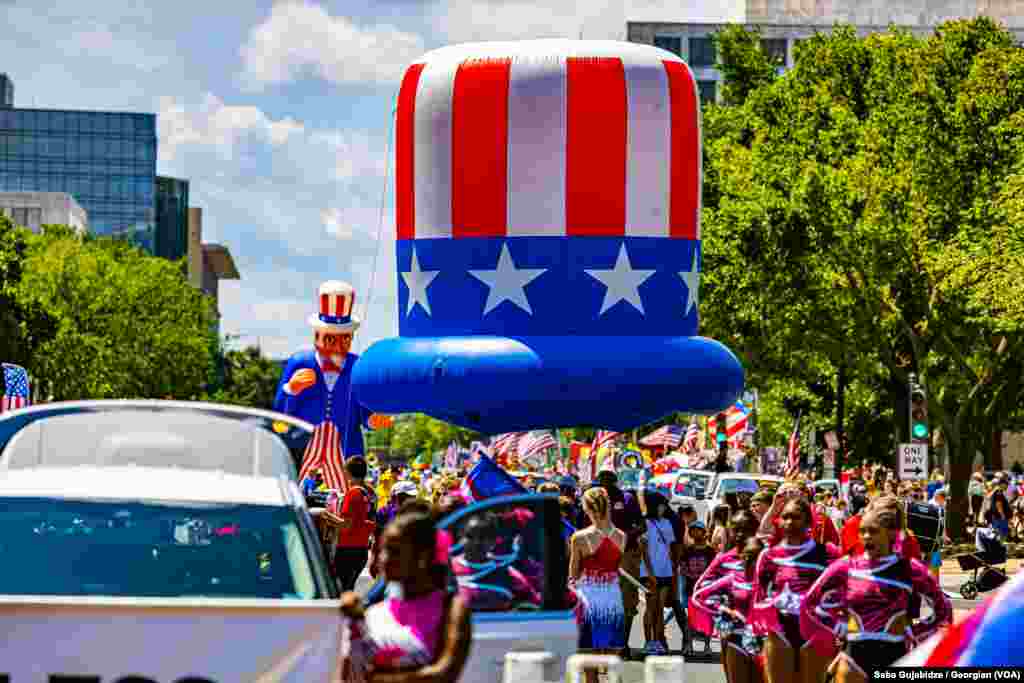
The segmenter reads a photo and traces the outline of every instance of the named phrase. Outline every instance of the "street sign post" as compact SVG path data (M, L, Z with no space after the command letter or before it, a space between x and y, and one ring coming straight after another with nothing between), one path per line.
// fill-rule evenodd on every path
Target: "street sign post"
M920 480L927 479L929 470L928 453L928 444L912 443L914 444L898 444L898 456L899 478L903 480Z

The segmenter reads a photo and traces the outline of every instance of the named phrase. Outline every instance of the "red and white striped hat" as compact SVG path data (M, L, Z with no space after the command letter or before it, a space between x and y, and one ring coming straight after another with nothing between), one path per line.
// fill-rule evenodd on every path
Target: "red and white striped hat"
M353 313L354 308L355 294L354 288L349 284L341 281L329 281L322 284L319 289L318 296L319 313L310 317L308 321L310 325L319 330L338 333L355 332L362 322Z
M397 239L489 237L657 237L699 240L701 153L699 127L699 98L693 76L682 58L649 45L609 41L539 40L453 45L429 52L408 68L399 93L396 145Z

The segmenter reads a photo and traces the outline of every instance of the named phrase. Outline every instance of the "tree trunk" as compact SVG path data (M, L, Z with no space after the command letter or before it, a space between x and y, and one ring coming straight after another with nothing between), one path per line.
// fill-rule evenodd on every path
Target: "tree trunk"
M946 435L946 450L949 476L947 480L949 490L947 496L946 519L947 534L954 543L966 538L966 522L969 516L969 499L967 494L968 486L972 472L972 463L973 459L970 455L970 449L967 444L961 444L959 436Z

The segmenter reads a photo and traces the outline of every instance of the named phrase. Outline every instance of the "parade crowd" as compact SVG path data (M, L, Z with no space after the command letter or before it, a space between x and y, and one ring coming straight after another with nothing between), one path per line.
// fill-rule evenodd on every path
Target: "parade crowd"
M614 470L602 470L590 485L581 486L574 476L537 477L540 483L525 481L535 492L557 494L566 527L569 585L580 631L579 650L628 656L669 653L666 625L676 619L683 634L679 649L690 654L708 648L712 635L723 642L722 666L730 683L821 681L828 671L842 682L861 683L873 667L889 665L952 619L951 603L938 584L942 558L939 548L923 553L922 543L908 526L908 505L926 502L942 510L948 492L940 471L926 481L899 482L888 468L876 465L846 470L838 487L819 487L802 475L754 492L732 494L702 521L691 504L673 509L661 491L641 486L624 491ZM350 485L342 497L331 492L326 507L345 521L334 562L341 589L351 591L364 567L374 576L383 571L391 582L401 571L382 568L389 562L388 536L416 526L397 522L411 515L434 521L467 505L460 471L385 470L368 481L366 460L356 456L346 462ZM1024 502L1024 482L1019 474L977 472L971 483L972 530L1003 541L1019 533L1017 505ZM646 639L642 653L630 652L629 635L638 617ZM473 560L487 562L487 552L479 557L450 562L455 576L473 571ZM308 496L323 488L315 472L302 483ZM529 593L529 579L510 575L505 583ZM470 535L487 530L466 528L468 554ZM430 545L434 559L445 556ZM435 655L438 644L424 648Z

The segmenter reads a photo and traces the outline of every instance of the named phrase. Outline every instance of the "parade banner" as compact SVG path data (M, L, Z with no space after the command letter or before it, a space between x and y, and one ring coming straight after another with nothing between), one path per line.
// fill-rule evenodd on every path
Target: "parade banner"
M341 618L338 601L204 599L200 600L69 597L0 597L0 681L12 683L36 683L44 681L85 681L105 683L129 679L138 683L224 683L246 681L255 683L337 681Z

